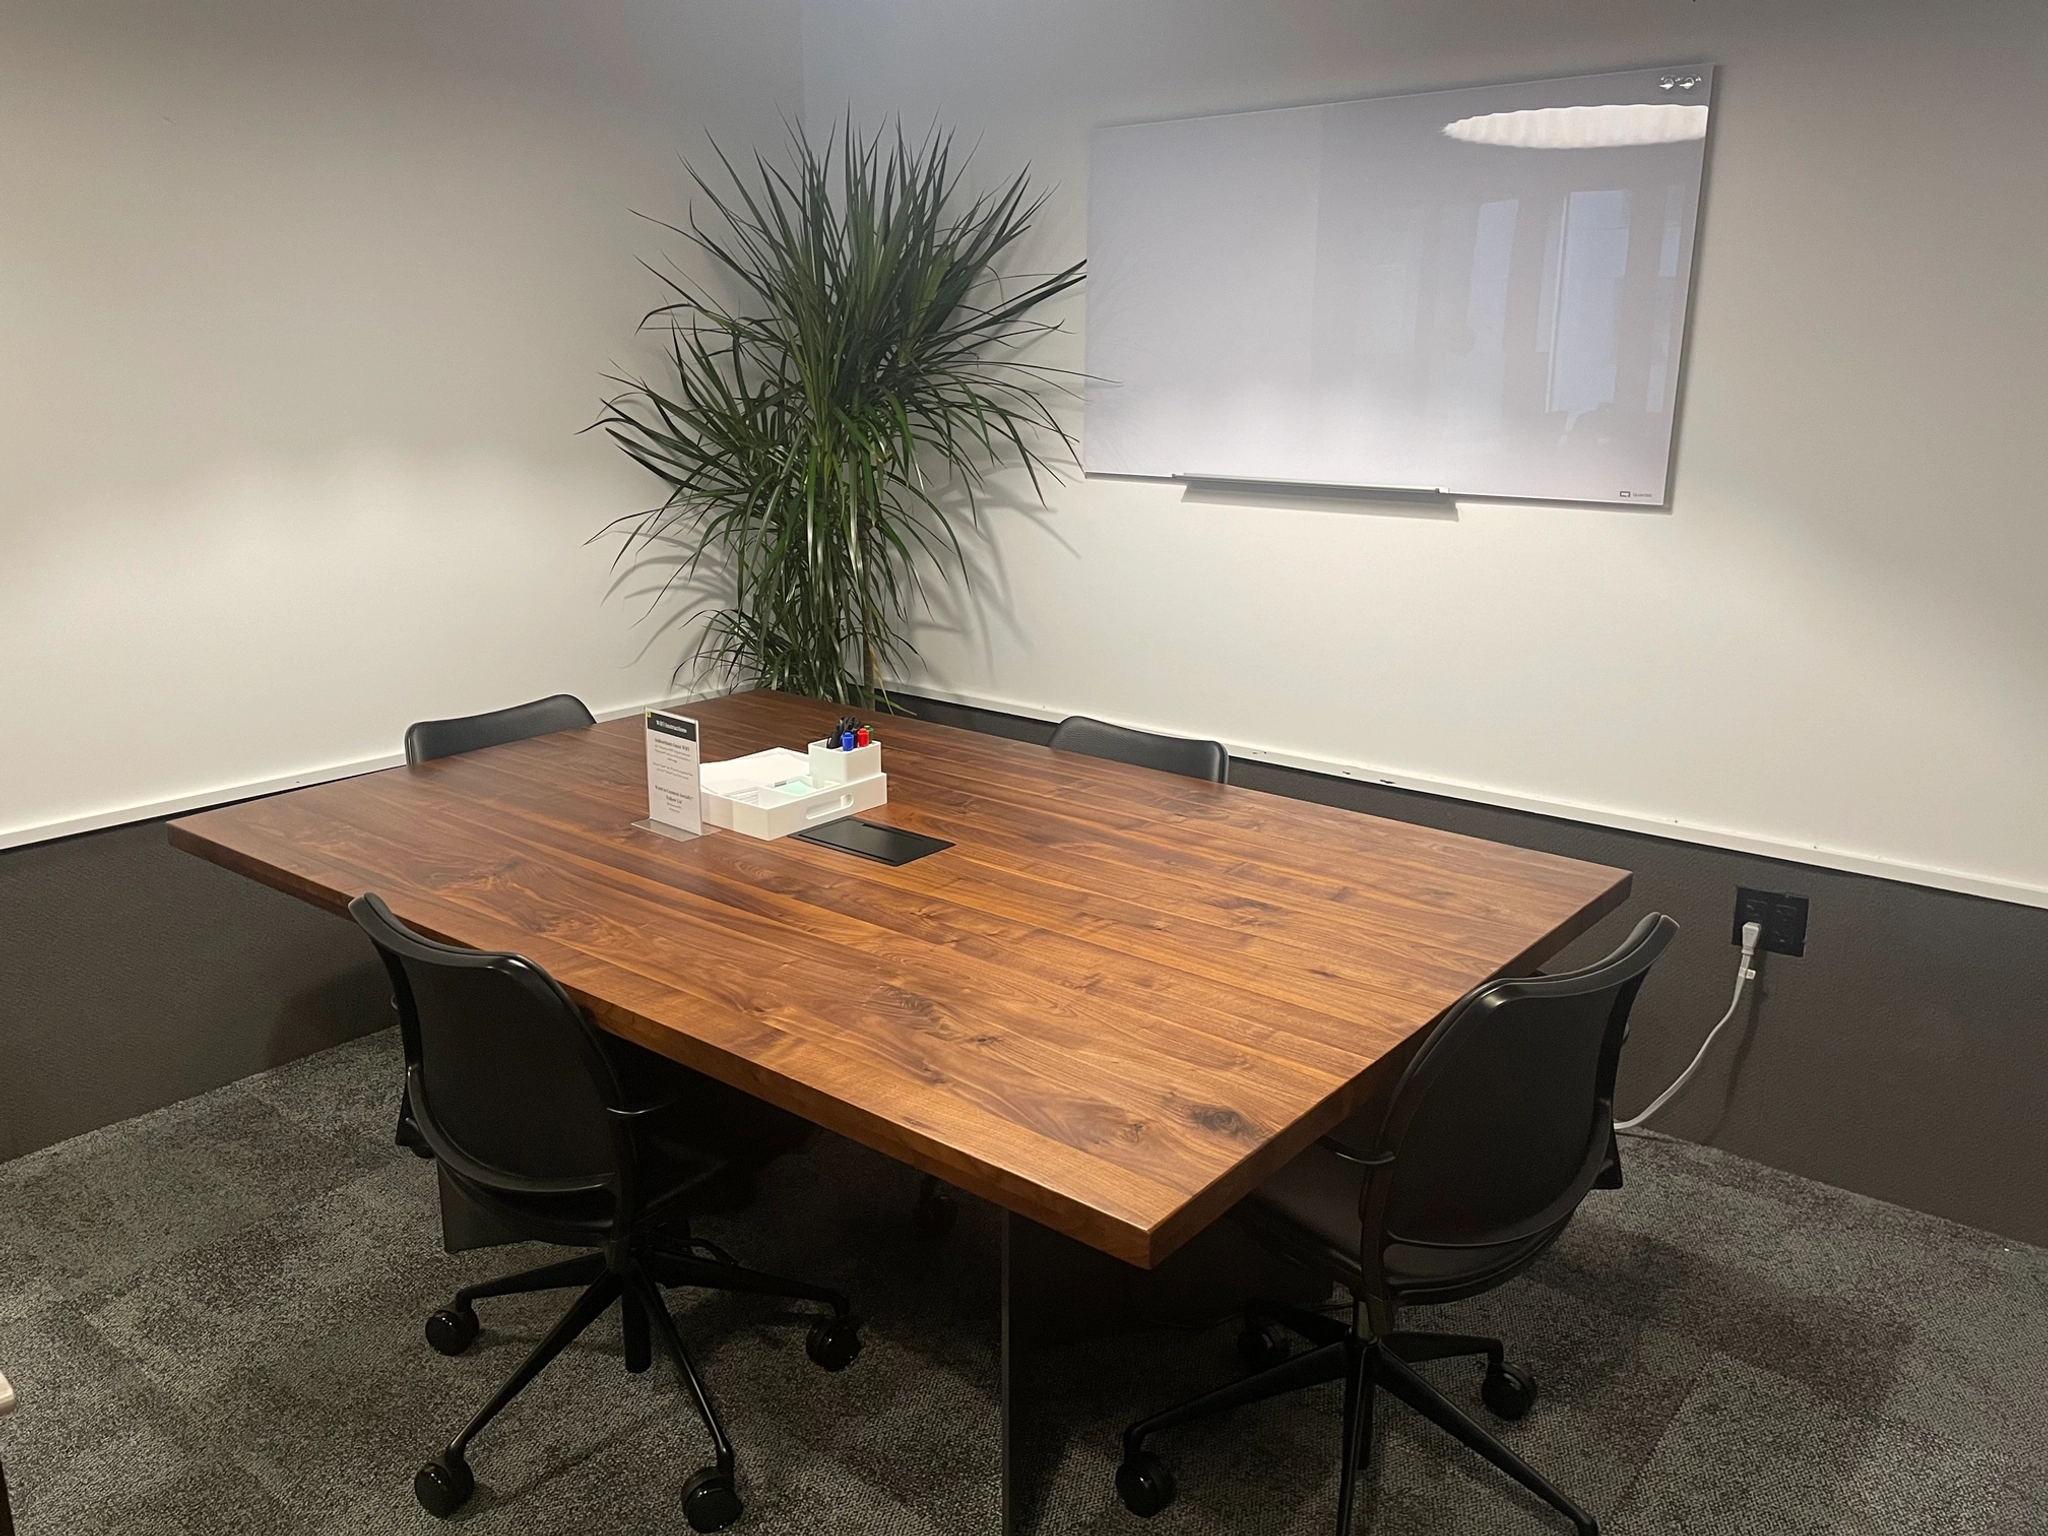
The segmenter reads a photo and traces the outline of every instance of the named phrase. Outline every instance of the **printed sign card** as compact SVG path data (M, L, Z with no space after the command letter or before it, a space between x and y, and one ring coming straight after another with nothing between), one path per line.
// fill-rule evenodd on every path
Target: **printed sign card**
M645 717L649 812L648 829L684 836L701 835L699 726L695 719L660 710L648 710Z

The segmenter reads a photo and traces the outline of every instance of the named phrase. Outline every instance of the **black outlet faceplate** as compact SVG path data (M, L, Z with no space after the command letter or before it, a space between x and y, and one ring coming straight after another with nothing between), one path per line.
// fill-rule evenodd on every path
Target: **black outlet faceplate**
M1761 951L1796 956L1804 955L1809 902L1807 897L1738 887L1731 939L1737 946L1741 943L1743 927L1750 922L1761 923L1762 931L1759 947Z

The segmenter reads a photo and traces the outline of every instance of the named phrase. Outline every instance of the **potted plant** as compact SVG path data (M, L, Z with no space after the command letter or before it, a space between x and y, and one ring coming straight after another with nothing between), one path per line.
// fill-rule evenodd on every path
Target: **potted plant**
M690 172L709 214L670 228L705 254L729 300L676 272L659 273L673 296L642 323L666 331L667 368L659 383L622 378L598 425L667 489L660 504L607 525L622 538L621 559L668 559L664 588L696 586L706 622L677 674L696 662L728 678L865 707L886 707L885 679L911 649L906 634L927 568L966 577L959 522L976 520L989 473L1020 465L1040 492L1042 473L1056 473L1040 445L1073 460L1073 443L1045 399L1064 386L1062 371L1027 361L1021 349L1055 326L1037 317L1046 303L1083 280L1082 262L1049 275L1006 276L1004 269L1044 203L1023 171L994 191L967 195L949 134L908 140L899 127L858 138L847 123L819 148L796 128L786 169L757 154L749 180L720 152L721 186Z

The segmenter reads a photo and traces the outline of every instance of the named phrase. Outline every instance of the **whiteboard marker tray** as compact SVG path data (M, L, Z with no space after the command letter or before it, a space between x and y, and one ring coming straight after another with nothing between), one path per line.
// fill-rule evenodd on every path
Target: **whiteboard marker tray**
M701 767L700 783L704 822L762 840L772 840L887 803L886 775L882 773L838 783L818 784L809 778L809 755L784 748L774 749Z

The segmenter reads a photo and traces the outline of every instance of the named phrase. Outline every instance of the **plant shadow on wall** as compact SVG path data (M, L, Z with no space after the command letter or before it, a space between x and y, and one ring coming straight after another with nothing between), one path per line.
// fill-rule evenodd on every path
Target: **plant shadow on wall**
M676 668L871 708L887 707L886 681L914 652L906 636L915 610L930 611L929 580L970 579L961 531L979 528L990 475L1021 467L1043 506L1042 475L1059 476L1047 452L1077 463L1073 440L1046 403L1079 376L1027 360L1030 344L1059 327L1037 317L1044 304L1083 281L1082 262L1047 275L1003 272L1045 201L1022 171L995 191L967 195L947 132L911 141L899 126L858 137L849 120L819 147L792 126L787 170L757 154L747 179L720 150L721 184L689 170L711 216L664 227L695 246L736 299L728 304L676 269L655 272L674 297L645 316L643 327L666 331L667 367L659 383L627 378L596 424L667 489L661 504L613 521L597 537L619 536L621 565L660 574L654 597L689 599L680 619L704 619L701 631Z

